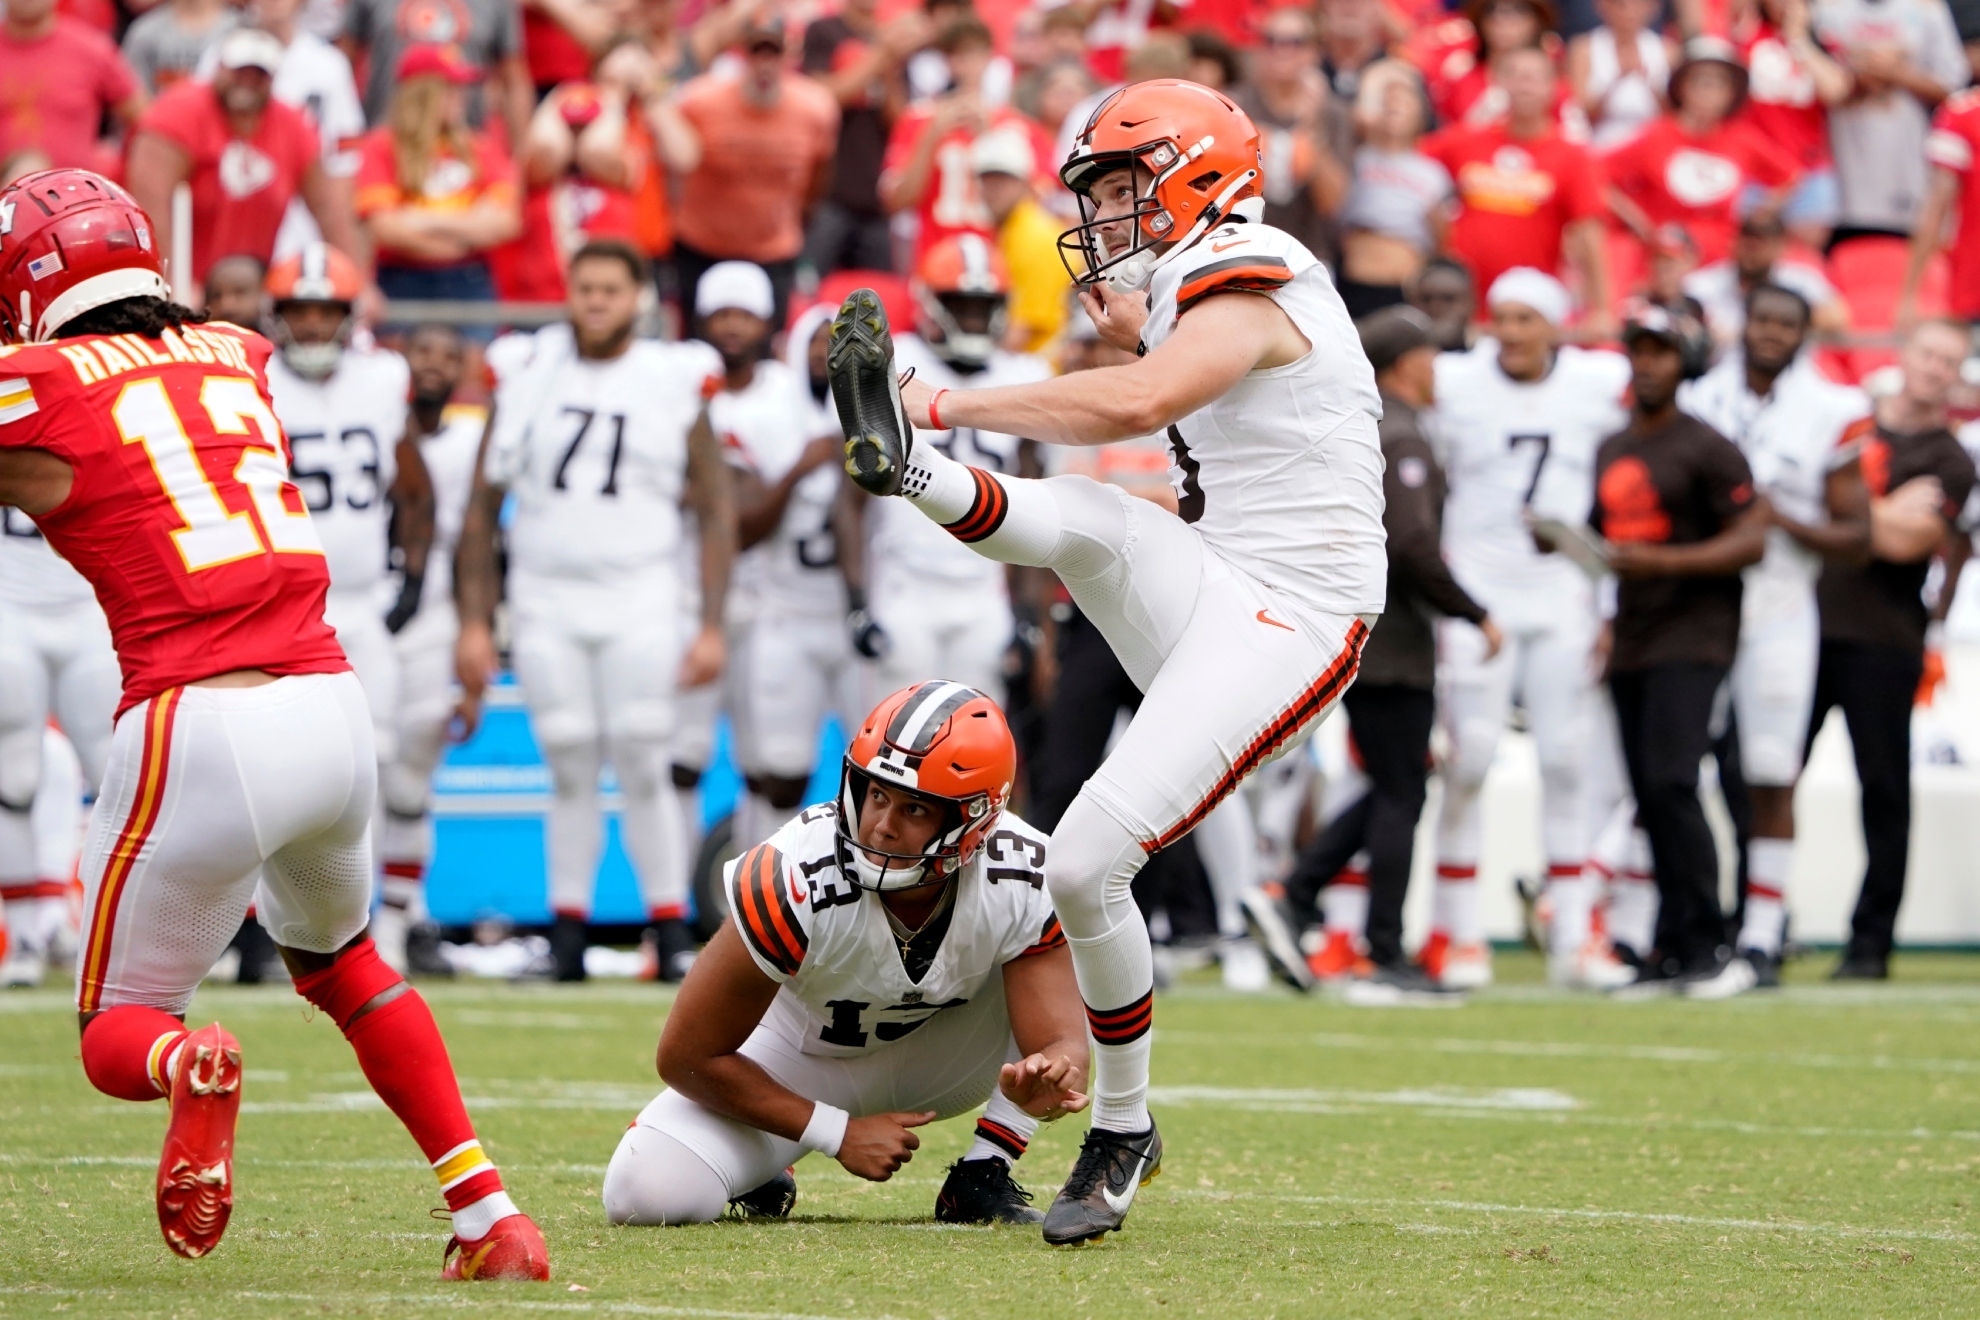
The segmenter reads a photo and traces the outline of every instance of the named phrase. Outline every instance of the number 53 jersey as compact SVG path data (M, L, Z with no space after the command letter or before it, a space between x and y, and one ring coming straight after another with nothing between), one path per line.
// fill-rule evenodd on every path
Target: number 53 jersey
M609 583L645 571L672 573L682 525L681 503L686 483L689 432L703 406L703 384L722 370L720 355L705 343L634 340L619 357L606 360L580 358L565 335L539 339L539 349L522 370L504 379L496 395L494 428L485 462L488 481L510 488L517 499L509 546L516 569L525 575Z
M1592 599L1588 578L1562 555L1541 553L1523 521L1524 509L1576 526L1586 524L1594 495L1594 458L1602 442L1628 422L1621 400L1630 376L1628 361L1619 354L1562 347L1547 375L1530 384L1507 377L1492 348L1437 357L1435 434L1444 452L1448 486L1442 544L1454 576L1505 626L1541 626L1555 619L1566 602Z
M842 857L836 807L826 803L807 810L728 865L724 879L732 919L758 969L782 986L763 1022L814 1056L857 1057L905 1038L942 1011L960 1007L985 994L1002 994L1002 965L1065 943L1044 886L1046 836L1007 811L983 848L956 876L953 896L903 948L877 894L852 885L849 859Z
M75 475L68 498L35 521L50 544L90 582L108 618L125 683L118 713L173 687L236 669L259 669L278 675L339 672L350 668L323 614L329 578L322 547L299 492L289 479L290 450L271 408L266 372L271 346L259 334L216 324L165 331L161 337L87 336L38 345L0 347L0 447L44 449L69 463Z

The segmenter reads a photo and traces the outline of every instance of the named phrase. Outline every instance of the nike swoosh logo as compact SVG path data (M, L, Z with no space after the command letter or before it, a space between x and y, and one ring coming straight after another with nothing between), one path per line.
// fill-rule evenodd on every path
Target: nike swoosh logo
M1140 1183L1140 1175L1148 1158L1144 1155L1138 1158L1135 1168L1127 1181L1126 1195L1118 1196L1105 1184L1101 1188L1103 1200L1116 1215L1124 1214L1131 1204Z
M1297 631L1293 627L1270 617L1266 609L1260 609L1254 618L1259 622L1288 631Z
M1211 252L1220 252L1242 244L1248 240L1244 237L1221 243L1211 242L1210 247Z
M464 1280L472 1280L476 1278L486 1258L492 1250L495 1244L491 1242L466 1255L463 1263L461 1273Z

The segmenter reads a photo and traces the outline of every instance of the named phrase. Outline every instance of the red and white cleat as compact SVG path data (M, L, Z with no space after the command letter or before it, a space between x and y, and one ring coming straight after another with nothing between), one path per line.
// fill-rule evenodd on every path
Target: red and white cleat
M483 1237L469 1241L454 1237L448 1241L441 1278L449 1280L516 1281L549 1281L551 1273L546 1244L538 1228L525 1214L513 1214L498 1220Z
M233 1203L232 1158L242 1079L241 1049L237 1040L216 1022L191 1033L182 1044L170 1099L171 1117L160 1160L156 1189L157 1214L164 1238L172 1251L185 1258L201 1258L217 1246L226 1228Z

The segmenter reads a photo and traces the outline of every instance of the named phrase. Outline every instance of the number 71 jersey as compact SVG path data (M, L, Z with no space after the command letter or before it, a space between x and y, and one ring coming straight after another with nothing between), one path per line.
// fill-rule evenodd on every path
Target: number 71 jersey
M44 449L70 463L74 476L70 496L35 521L50 544L89 581L108 618L125 683L119 712L175 686L237 669L259 669L278 675L338 672L350 667L323 615L328 576L322 548L298 490L288 479L290 451L270 404L265 370L272 347L257 334L226 325L190 326L151 340L134 335L88 336L37 345L0 346L0 447Z
M879 895L853 885L842 867L836 807L824 803L807 810L727 866L725 884L732 920L758 969L782 986L763 1022L813 1055L856 1057L906 1037L943 1010L959 1007L986 993L1001 993L1001 968L1010 961L1061 946L1065 941L1044 887L1045 835L1006 811L980 852L959 873L945 931L937 929L940 913L923 929L941 940L920 979L911 978Z

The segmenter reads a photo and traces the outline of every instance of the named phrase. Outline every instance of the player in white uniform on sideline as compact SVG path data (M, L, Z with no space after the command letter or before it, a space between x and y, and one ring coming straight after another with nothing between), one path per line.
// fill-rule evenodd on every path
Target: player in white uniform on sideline
M433 529L433 489L417 444L407 433L409 373L405 359L391 350L354 344L356 302L364 279L349 257L319 241L271 269L267 282L272 336L279 349L267 369L274 409L292 446L291 477L301 492L321 540L332 579L324 613L364 689L381 767L396 759L400 665L393 638L418 608ZM381 957L398 972L406 969L404 908L383 906L372 933ZM389 598L389 574L396 541L404 583L396 603Z
M609 757L624 798L624 841L662 947L685 936L686 875L679 805L667 776L677 689L713 682L722 672L726 648L722 622L734 541L729 479L703 405L722 367L710 346L634 338L649 266L636 248L614 240L595 240L574 253L568 270L570 329L543 336L521 368L502 378L457 553L457 674L470 699L479 695L497 668L492 621L500 584L495 550L504 495L517 496L508 536L514 666L554 788L547 837L554 954L560 979L581 980L603 830L598 778ZM682 636L676 606L683 501L697 509L703 589L698 631Z
M1095 1045L1094 1118L1073 1171L1046 1216L1044 1239L1061 1245L1087 1241L1121 1227L1138 1186L1160 1168L1161 1140L1146 1107L1153 982L1150 937L1129 889L1149 853L1184 836L1260 765L1303 740L1353 681L1362 642L1386 595L1378 393L1359 339L1325 267L1290 235L1264 225L1259 131L1228 98L1191 82L1152 79L1112 93L1087 123L1061 175L1090 218L1061 239L1083 253L1082 300L1109 343L1146 352L1138 361L1027 385L936 390L917 378L898 388L884 314L871 291L855 291L833 323L832 370L852 478L874 494L899 494L962 542L995 560L1052 569L1146 695L1131 724L1053 830L1047 880L1069 942ZM909 435L909 422L926 429L977 428L1054 443L1095 444L1162 431L1171 441L1179 515L1081 476L1026 480L968 465Z
M755 1215L787 1215L797 1196L789 1165L811 1151L824 1152L857 1176L883 1182L913 1157L917 1126L987 1105L970 1150L948 1170L934 1216L946 1222L1035 1224L1044 1218L1010 1174L1040 1120L1084 1107L1088 1051L1070 959L1044 887L1045 837L1008 811L1016 748L995 701L963 685L933 680L891 695L869 715L844 756L838 802L812 807L729 865L725 879L731 915L687 978L667 1022L656 1060L667 1085L622 1137L602 1182L606 1212L614 1224L708 1223L733 1202Z
M73 745L92 795L102 783L122 680L106 619L88 582L47 544L31 519L13 507L0 507L0 891L8 934L6 960L0 967L0 985L39 985L73 918L66 883L57 890L42 864L43 843L36 821L48 807L40 801L49 776L45 748L50 717L55 718Z
M1730 974L1688 989L1693 996L1722 997L1759 985L1775 986L1786 919L1785 895L1794 850L1793 790L1801 770L1813 702L1821 641L1815 588L1825 557L1847 558L1869 553L1870 499L1860 463L1861 437L1874 430L1870 401L1862 391L1829 382L1802 351L1811 325L1811 308L1800 292L1764 283L1750 293L1740 346L1708 374L1679 388L1679 406L1740 446L1751 468L1755 485L1774 508L1765 556L1745 570L1738 647L1729 680L1741 769L1753 807L1745 910Z
M486 408L450 402L467 368L462 337L450 327L429 324L415 330L405 345L411 385L408 435L421 454L433 488L433 534L416 611L392 639L399 666L395 754L383 766L379 785L385 816L380 836L381 904L373 930L392 923L403 926L408 970L425 975L450 976L453 970L439 954L437 929L424 904L424 882L433 851L432 778L450 738L470 736L479 722L479 703L456 696L454 649L459 627L453 591L453 564L488 416Z
M1581 767L1597 670L1594 651L1599 629L1593 581L1566 555L1541 551L1527 525L1533 516L1584 526L1594 497L1593 461L1600 443L1627 422L1621 399L1631 377L1627 359L1616 353L1556 345L1571 299L1557 279L1528 267L1501 274L1486 295L1497 350L1441 354L1436 361L1437 428L1448 478L1442 543L1453 575L1502 628L1505 644L1492 656L1482 630L1461 619L1439 624L1438 708L1450 745L1443 769L1431 935L1420 954L1425 971L1450 990L1491 983L1490 949L1484 940L1476 881L1482 831L1480 792L1517 698L1538 749L1542 784L1542 832L1551 902L1550 973L1561 982L1599 987L1626 982L1630 974L1591 933L1582 872L1590 843L1581 800Z
M733 841L739 851L761 842L798 811L815 766L819 732L826 714L837 712L849 723L859 710L858 675L845 623L847 604L833 519L844 478L835 461L843 444L835 424L823 417L809 392L808 379L781 360L763 356L774 326L770 277L752 262L720 262L701 276L695 303L706 337L724 357L725 385L709 402L710 421L734 470L739 550L731 594L729 695L745 794L738 808Z
M1015 628L1005 567L973 552L903 503L854 501L866 518L865 585L871 616L888 639L876 667L882 691L933 677L953 678L1005 700L1003 664ZM920 262L914 282L921 332L895 339L897 366L936 388L991 388L1043 381L1051 376L1051 366L1039 356L1000 349L1010 278L994 246L977 235L959 235L933 245ZM1040 462L1027 440L983 427L943 427L920 441L961 463L1010 476L1041 476Z

